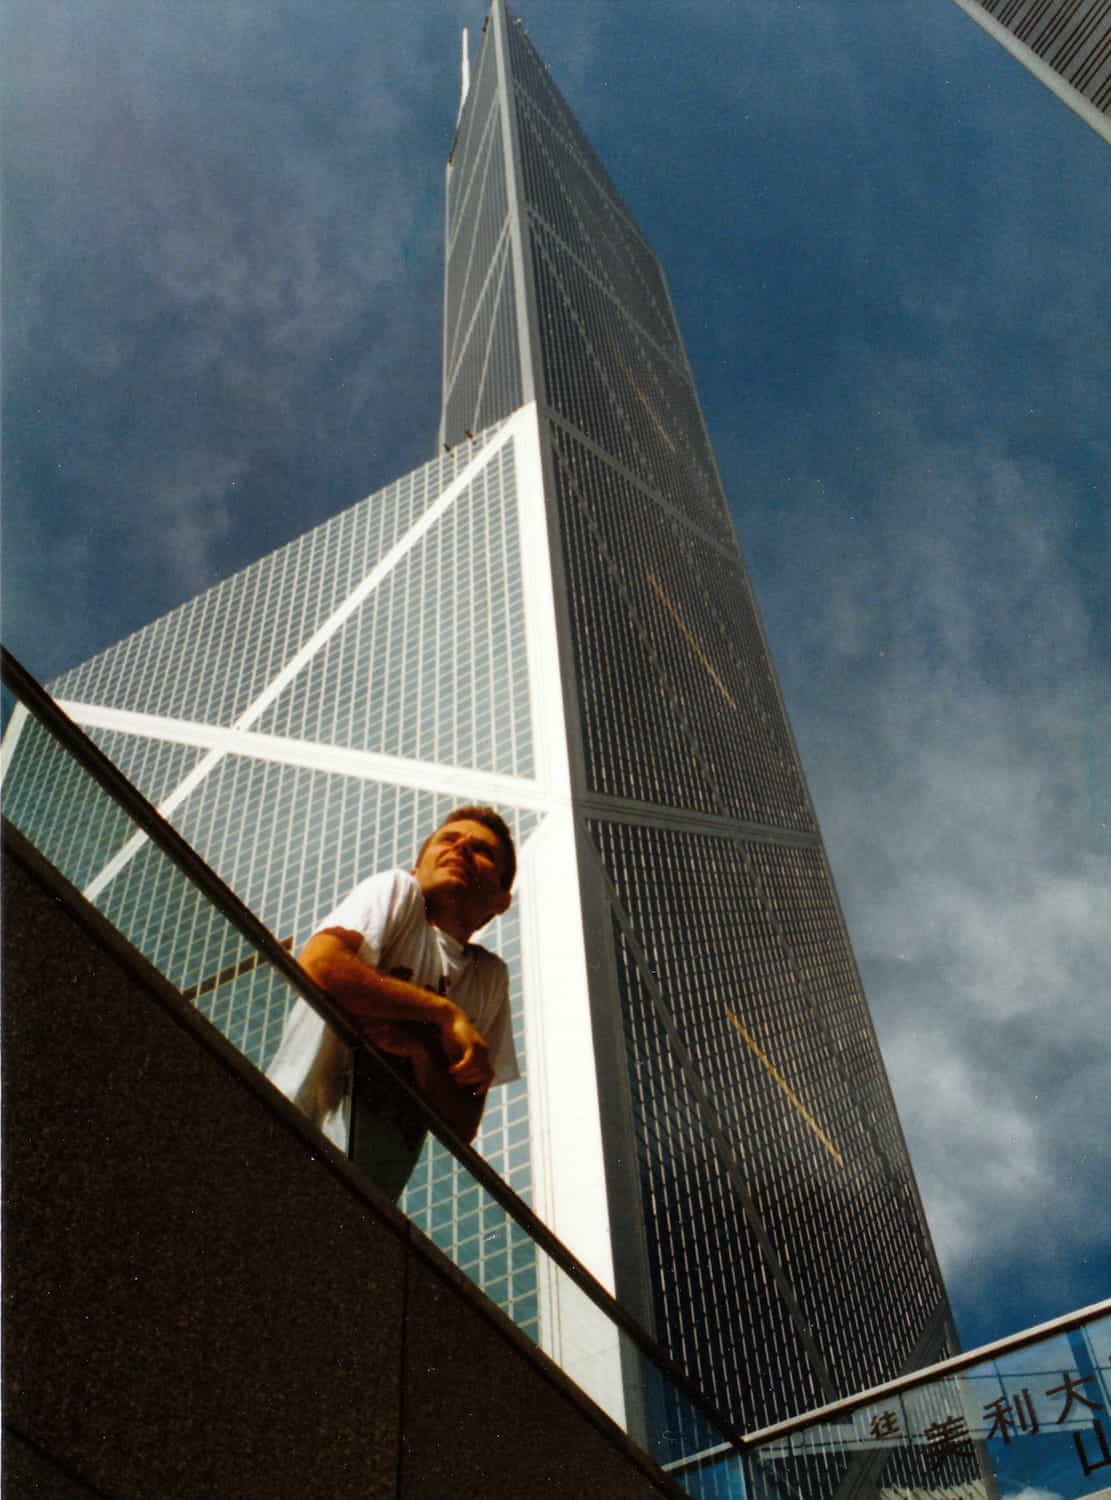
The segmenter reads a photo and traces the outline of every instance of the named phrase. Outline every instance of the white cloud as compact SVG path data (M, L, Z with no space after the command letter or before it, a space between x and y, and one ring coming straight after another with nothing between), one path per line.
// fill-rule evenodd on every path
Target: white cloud
M246 469L246 462L230 458L217 458L205 451L192 455L174 452L172 473L153 465L145 472L146 486L150 499L147 525L139 545L147 560L166 571L168 592L187 597L212 584L217 572L222 547L232 524L236 485ZM143 484L137 475L131 480L137 491Z
M803 703L799 736L823 746L811 769L824 792L818 806L943 1268L966 1304L998 1296L1000 1271L1022 1264L1026 1276L1040 1276L1049 1314L1068 1310L1053 1302L1056 1265L1087 1256L1105 1213L1107 1116L1111 1071L1106 1005L1111 969L1111 860L1091 822L1086 706L1109 691L1111 675L1093 634L1093 602L1069 542L1082 503L1045 464L1014 456L982 438L966 446L930 441L903 417L888 481L899 507L864 503L861 529L847 538L819 528L802 545L824 553L828 593L816 599L801 633L823 693ZM799 564L822 578L820 558Z

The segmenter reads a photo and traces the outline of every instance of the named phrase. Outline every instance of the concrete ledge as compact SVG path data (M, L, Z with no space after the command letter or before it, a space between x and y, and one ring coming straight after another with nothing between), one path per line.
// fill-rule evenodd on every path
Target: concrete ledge
M4 1299L6 1471L14 1493L68 1500L92 1493L123 1497L452 1496L603 1494L621 1499L682 1493L354 1170L21 839L6 830L4 1070L6 1174Z

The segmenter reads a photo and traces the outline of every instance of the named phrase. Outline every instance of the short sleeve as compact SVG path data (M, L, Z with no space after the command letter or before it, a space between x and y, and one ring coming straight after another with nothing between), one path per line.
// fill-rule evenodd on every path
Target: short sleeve
M338 1145L346 1149L351 1071L351 1052L304 998L298 1000L287 1017L278 1051L267 1070L268 1078ZM382 949L409 914L412 906L413 881L401 870L382 872L360 883L333 910L316 924L314 933L333 927L356 931L363 937L357 955L370 965L377 966Z
M336 927L359 932L363 938L357 956L371 967L378 967L383 949L412 903L413 880L401 870L389 870L371 877L357 885L315 928L316 932Z

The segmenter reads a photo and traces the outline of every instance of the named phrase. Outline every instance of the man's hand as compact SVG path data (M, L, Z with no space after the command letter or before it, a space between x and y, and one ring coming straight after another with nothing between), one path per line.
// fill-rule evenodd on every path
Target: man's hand
M461 1085L448 1069L440 1046L435 1046L412 1058L414 1086L425 1101L462 1140L469 1143L475 1138L485 1105L486 1087L468 1087Z
M480 1084L467 1084L449 1067L445 1049L435 1029L427 1024L396 1022L363 1027L368 1039L387 1053L406 1057L411 1065L413 1086L431 1108L466 1142L474 1140L483 1111L490 1080ZM472 1058L477 1059L479 1049L475 1047ZM493 1076L488 1063L485 1071ZM481 1049L484 1056L486 1051L484 1042Z
M454 1015L448 1014L441 1027L441 1040L452 1077L459 1086L470 1088L485 1094L493 1080L494 1074L485 1040L462 1010L452 1005Z
M435 1053L438 1039L448 1073L459 1087L484 1094L494 1079L485 1040L462 1011L452 1005L437 1032L429 1023L360 1020L359 1028L366 1039L385 1052L414 1059Z

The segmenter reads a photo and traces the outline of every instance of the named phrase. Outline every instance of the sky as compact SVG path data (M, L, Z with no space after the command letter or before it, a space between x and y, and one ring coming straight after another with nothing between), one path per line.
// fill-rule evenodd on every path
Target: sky
M1109 579L1111 149L948 0L519 1L523 22L663 263L789 709L961 1334L967 1348L1111 1295L1111 752ZM433 456L439 401L443 170L457 107L459 29L481 27L481 0L228 0L159 8L134 0L7 0L4 24L4 642L44 681Z

